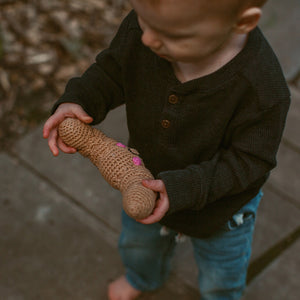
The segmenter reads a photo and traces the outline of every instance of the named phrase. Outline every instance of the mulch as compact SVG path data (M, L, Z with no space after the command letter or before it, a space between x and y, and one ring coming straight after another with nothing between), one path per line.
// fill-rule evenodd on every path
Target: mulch
M107 46L117 29L122 19L131 7L125 0L32 0L28 1L8 0L0 0L0 134L0 151L11 147L18 138L40 124L49 114L50 109L56 99L64 90L65 84L70 77L80 75L93 61L97 53Z

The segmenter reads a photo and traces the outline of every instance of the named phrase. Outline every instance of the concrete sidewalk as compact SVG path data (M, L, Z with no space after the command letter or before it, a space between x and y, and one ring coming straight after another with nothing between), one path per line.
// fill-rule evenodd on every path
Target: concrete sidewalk
M106 285L122 273L123 269L117 250L117 242L120 228L121 197L118 191L112 189L102 178L95 167L87 160L78 155L61 155L56 158L52 157L46 142L42 138L42 125L21 139L10 153L0 152L0 289L0 300L99 300L106 299ZM299 58L300 44L297 28L299 24L300 4L299 0L291 0L287 3L277 0L272 0L266 7L262 27L278 55L290 84L293 99L283 140L278 155L278 165L264 189L264 197L259 210L252 255L250 280L244 300L286 299L293 300L299 299L300 291L299 279L300 261L300 198L300 80L299 76L300 64ZM187 242L179 245L174 259L172 276L164 288L156 292L145 295L140 299L185 299L189 300L198 299L196 271L193 259L191 244ZM122 107L113 111L99 127L107 134L126 144L128 134L125 126L126 122L124 108Z

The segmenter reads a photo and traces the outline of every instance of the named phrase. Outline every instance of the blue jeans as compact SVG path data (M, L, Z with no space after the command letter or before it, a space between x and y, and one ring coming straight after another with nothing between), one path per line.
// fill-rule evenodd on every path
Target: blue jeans
M247 271L251 252L251 248L256 212L261 198L263 194L260 191L259 194L238 211L223 227L220 231L208 239L191 238L194 251L195 260L199 271L198 281L201 296L201 300L226 300L240 299L245 288ZM177 232L169 231L169 234L162 236L160 233L162 225L158 224L144 225L135 221L129 217L123 211L122 218L122 231L119 242L119 246L120 254L126 270L126 277L130 284L137 289L143 291L147 291L154 290L162 286L168 277L170 270L170 261L173 254L176 243L175 239Z

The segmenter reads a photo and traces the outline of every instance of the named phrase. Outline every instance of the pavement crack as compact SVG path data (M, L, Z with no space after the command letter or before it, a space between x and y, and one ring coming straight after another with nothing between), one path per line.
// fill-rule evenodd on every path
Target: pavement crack
M300 225L299 227L287 236L270 248L264 253L250 264L248 271L247 278L247 283L248 285L267 267L286 250L297 241L300 237Z

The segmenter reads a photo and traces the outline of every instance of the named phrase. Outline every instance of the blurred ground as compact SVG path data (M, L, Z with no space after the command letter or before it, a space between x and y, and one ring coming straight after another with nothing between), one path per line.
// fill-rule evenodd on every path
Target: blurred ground
M54 101L63 91L67 78L81 74L88 66L100 50L107 46L125 13L130 7L121 1L93 0L35 0L29 1L7 0L0 0L0 133L0 149L9 148L18 137L33 128L48 116L50 108Z

